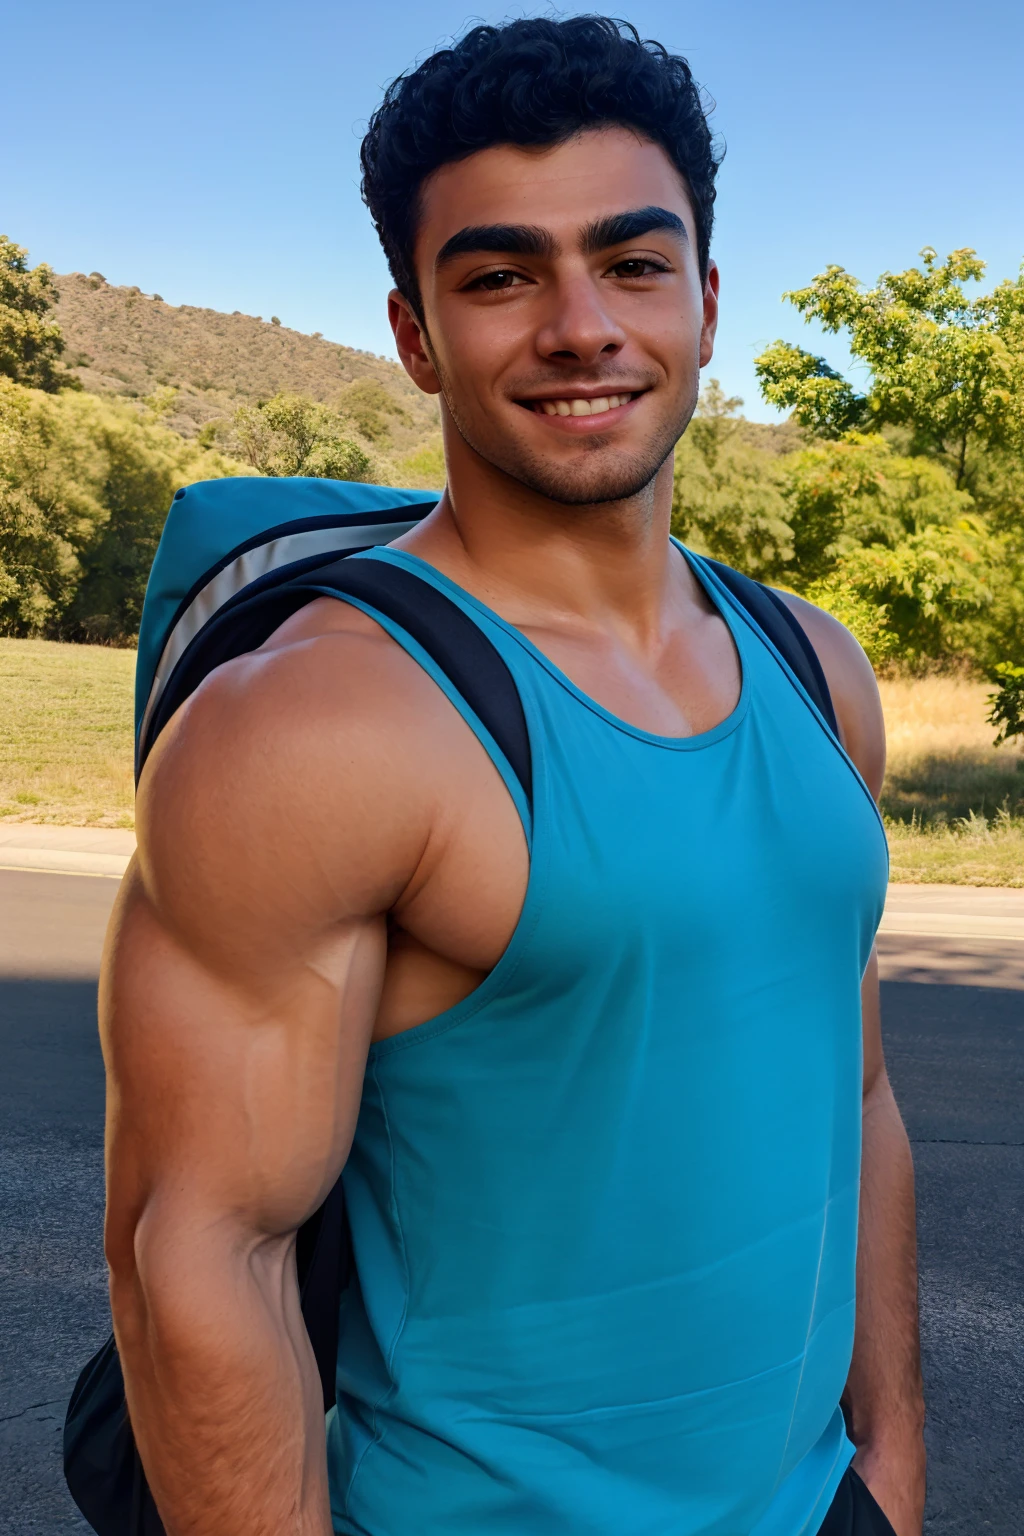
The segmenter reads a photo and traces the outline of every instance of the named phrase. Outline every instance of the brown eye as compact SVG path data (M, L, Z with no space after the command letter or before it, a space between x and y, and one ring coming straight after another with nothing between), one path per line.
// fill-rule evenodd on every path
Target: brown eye
M636 278L643 277L656 273L663 273L667 271L666 267L648 259L636 258L624 260L616 264L612 270L614 274L624 278Z
M486 274L472 282L469 286L487 291L505 291L523 280L519 274L511 271L497 270Z

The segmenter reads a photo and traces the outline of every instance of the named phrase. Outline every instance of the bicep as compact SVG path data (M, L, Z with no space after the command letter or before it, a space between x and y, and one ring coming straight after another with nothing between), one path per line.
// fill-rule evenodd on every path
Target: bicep
M137 874L128 878L110 934L101 987L101 1028L108 1075L108 1182L111 1244L133 1243L141 1219L163 1212L174 1226L226 1222L257 1239L288 1234L319 1204L342 1167L351 1138L383 969L384 931L380 920L347 923L318 944L299 947L290 957L272 949L272 961L242 974L201 954L161 916ZM215 909L205 916L216 925Z
M293 1232L328 1190L347 1155L384 974L387 912L404 889L430 835L430 801L409 791L404 755L395 748L391 712L381 706L380 657L345 638L343 655L336 646L301 646L231 662L211 675L161 734L143 774L138 803L139 857L123 891L108 946L102 985L102 1029L109 1081L108 1164L112 1234L130 1235L133 1221L175 1208L174 1224L229 1220L255 1237Z

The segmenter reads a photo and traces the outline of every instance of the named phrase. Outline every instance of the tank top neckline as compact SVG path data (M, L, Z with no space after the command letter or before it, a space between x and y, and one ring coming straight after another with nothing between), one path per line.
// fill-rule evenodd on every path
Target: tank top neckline
M739 659L741 682L739 697L732 710L717 724L705 731L685 736L666 736L644 730L610 711L583 690L518 628L422 557L390 546L378 546L358 558L386 559L402 564L478 613L520 646L560 687L612 728L649 745L666 750L693 751L712 747L734 733L749 711L750 685L746 628L735 620L728 601L716 588L698 557L673 537L671 544L680 552L728 628Z

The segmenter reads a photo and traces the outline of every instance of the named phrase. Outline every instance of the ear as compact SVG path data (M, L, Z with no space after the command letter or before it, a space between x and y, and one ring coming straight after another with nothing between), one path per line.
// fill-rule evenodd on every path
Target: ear
M700 368L704 367L711 361L718 320L720 275L716 262L710 261L703 296L703 319L700 342Z
M417 386L425 393L438 395L441 391L441 384L430 356L425 326L417 317L410 303L397 289L393 289L388 296L388 315L400 359L407 372Z

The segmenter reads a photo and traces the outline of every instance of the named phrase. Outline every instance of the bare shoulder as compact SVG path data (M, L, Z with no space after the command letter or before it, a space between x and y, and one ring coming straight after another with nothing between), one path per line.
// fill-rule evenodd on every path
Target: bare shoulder
M388 911L414 872L431 835L454 751L453 734L467 728L419 666L374 623L352 607L325 598L292 618L259 650L219 667L181 708L162 734L143 773L139 799L139 873L149 898L190 941L200 941L208 912L216 906L219 934L231 932L233 916L255 942L267 931L320 926Z
M878 687L872 667L860 644L846 627L829 613L793 593L779 590L778 595L798 620L816 651L829 686L844 745L876 799L880 794L885 771L885 727Z

